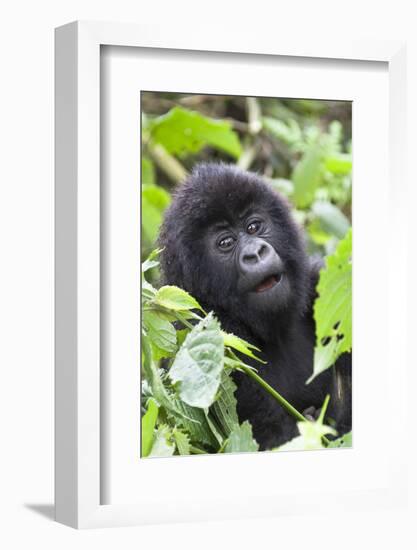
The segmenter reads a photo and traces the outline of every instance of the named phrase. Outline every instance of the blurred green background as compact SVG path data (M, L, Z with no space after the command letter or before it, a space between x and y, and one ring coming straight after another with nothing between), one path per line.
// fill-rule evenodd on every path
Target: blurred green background
M164 211L170 203L172 193L196 163L203 161L222 161L235 164L244 169L254 171L264 176L271 186L286 196L292 202L295 219L305 227L309 252L324 256L333 252L339 240L344 237L351 224L351 175L352 169L351 146L351 102L302 99L264 98L149 92L141 92L142 127L142 172L141 176L142 260L156 247L156 240Z

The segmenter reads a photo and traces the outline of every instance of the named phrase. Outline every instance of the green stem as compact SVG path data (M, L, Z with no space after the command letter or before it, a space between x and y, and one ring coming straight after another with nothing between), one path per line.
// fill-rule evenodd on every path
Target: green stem
M306 418L294 407L279 393L256 373L253 369L243 363L240 363L240 368L250 377L254 380L274 398L286 411L298 421L308 422L310 421ZM324 436L322 436L322 440L325 445L329 445L330 441Z
M178 320L185 326L190 329L193 329L194 327L182 314L177 311L176 310L175 314Z
M271 386L264 380L253 370L246 365L241 362L240 368L249 376L253 379L271 395L272 395L277 402L292 416L299 421L306 421L307 419L296 409L280 394Z
M153 160L158 166L171 180L175 184L179 184L183 182L187 176L187 172L183 165L160 144L149 141L147 145L148 151Z

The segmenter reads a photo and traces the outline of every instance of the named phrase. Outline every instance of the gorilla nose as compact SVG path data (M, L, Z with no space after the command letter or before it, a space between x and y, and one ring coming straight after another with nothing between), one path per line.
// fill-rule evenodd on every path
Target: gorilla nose
M249 268L254 267L258 264L261 264L269 260L273 254L273 250L271 246L267 243L259 239L249 243L248 242L242 251L240 258L240 261L242 268Z
M245 250L242 255L242 262L245 264L255 264L261 261L267 255L269 251L267 245L264 243L259 244L255 244L251 246L247 246Z

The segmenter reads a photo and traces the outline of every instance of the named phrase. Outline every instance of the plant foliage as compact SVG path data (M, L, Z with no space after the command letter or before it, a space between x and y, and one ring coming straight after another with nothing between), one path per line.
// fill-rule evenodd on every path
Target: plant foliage
M141 456L146 457L249 451L256 451L258 447L248 421L240 425L237 414L233 371L238 370L258 381L254 369L245 363L246 358L256 365L261 351L235 335L224 332L212 312L205 313L193 296L176 287L159 285L157 237L166 208L170 205L172 194L197 161L225 161L262 174L274 190L285 195L293 205L296 221L304 227L309 252L323 257L325 265L320 275L314 307L317 340L314 357L314 369L310 380L333 365L340 354L351 351L351 259L352 255L351 216L351 106L349 102L196 95L142 92L141 220L142 296L142 391ZM336 439L332 428L324 424L322 418L315 422L298 420L299 435L278 450L351 446L351 433ZM286 406L275 392L276 407Z

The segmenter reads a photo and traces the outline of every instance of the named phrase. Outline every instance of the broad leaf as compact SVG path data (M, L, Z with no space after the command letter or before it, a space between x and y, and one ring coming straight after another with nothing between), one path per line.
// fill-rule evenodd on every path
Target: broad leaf
M153 299L156 294L157 290L146 280L144 275L142 275L142 302L143 304Z
M323 159L323 146L319 143L313 143L307 150L300 161L296 166L292 175L292 179L294 186L294 193L292 198L296 206L300 208L305 208L313 201L316 189L322 181Z
M201 308L197 301L189 294L185 291L175 286L163 286L158 291L155 297L155 302L161 306L176 311L196 309L201 309Z
M168 113L157 118L150 122L151 139L156 143L163 145L168 152L173 154L180 155L199 152L206 144L226 152L237 159L241 155L241 146L237 134L233 131L229 122L217 120L203 116L197 112L192 111L178 107L173 107Z
M259 450L259 446L253 437L252 428L249 422L245 421L244 423L235 427L231 433L225 446L224 451L226 453L249 452L255 452Z
M186 337L184 342L177 354L168 375L173 383L177 385L181 399L189 405L202 408L209 407L214 401L220 382L220 376L223 369L224 359L224 344L219 322L210 314L196 325Z
M336 236L338 239L342 239L346 234L350 227L350 223L348 219L338 207L327 201L316 201L312 207L312 211L320 223L322 230L329 234Z
M157 185L151 185L147 184L142 186L142 199L144 198L148 199L149 203L151 204L161 212L163 212L169 205L171 201L171 197L169 193L163 188Z
M162 214L160 210L152 204L146 196L142 197L141 220L141 225L144 237L149 245L153 245L157 238L160 226L162 222Z
M146 239L152 244L156 241L162 220L163 213L170 203L171 199L169 193L162 188L156 185L143 184L142 187L142 194L141 221L142 229Z
M321 271L317 288L319 295L314 304L314 316L316 324L316 344L314 356L314 370L309 382L320 373L334 364L339 355L352 349L352 268L351 264L352 244L352 234L350 230L345 238L340 242L334 254L326 258L326 267Z
M154 311L145 311L143 313L143 323L148 336L150 339L151 343L158 351L158 359L164 357L168 357L174 353L177 348L176 335L176 331L173 325L168 321L164 319L162 315Z

